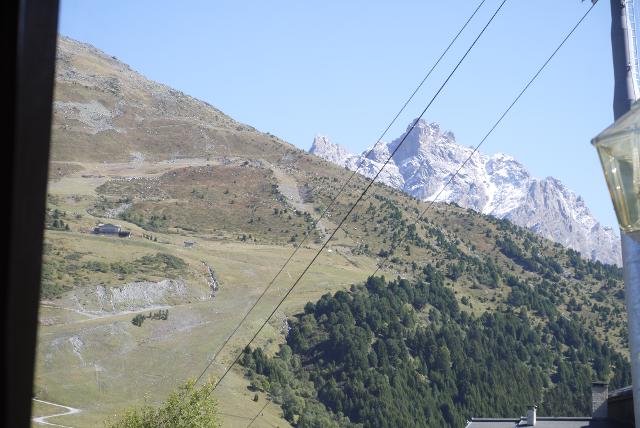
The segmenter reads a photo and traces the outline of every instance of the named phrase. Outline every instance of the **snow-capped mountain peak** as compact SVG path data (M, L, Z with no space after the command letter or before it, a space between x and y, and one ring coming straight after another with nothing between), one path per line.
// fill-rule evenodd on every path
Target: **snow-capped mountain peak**
M341 163L346 158L351 155L346 148L337 144L333 144L327 136L317 135L314 139L310 151L312 153L322 153L324 159L334 163Z
M438 197L438 201L451 202L490 215L507 219L518 225L525 227L547 238L579 251L585 256L608 263L621 264L619 239L614 230L600 225L590 212L583 199L568 189L558 180L552 177L541 179L533 177L520 162L507 154L499 153L489 156L458 144L452 132L442 130L438 124L420 120L410 124L403 135L389 143L381 141L369 150L360 155L353 155L340 145L334 144L326 137L317 135L309 152L333 163L358 172L370 178L374 176L393 152L397 150L378 178L379 181L423 200L433 200L442 190L453 174L469 159L456 177Z

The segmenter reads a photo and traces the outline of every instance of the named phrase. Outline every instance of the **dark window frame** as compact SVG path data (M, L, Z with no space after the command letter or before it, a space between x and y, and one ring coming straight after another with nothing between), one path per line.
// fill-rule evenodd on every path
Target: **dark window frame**
M2 314L3 342L1 379L2 383L2 426L15 427L31 427L31 415L41 266L47 184L58 14L58 0L7 0L2 3L3 38L4 50L3 67L6 78L2 99L3 110L2 119L3 146L4 210L8 217L3 240L2 281L0 288L0 301Z

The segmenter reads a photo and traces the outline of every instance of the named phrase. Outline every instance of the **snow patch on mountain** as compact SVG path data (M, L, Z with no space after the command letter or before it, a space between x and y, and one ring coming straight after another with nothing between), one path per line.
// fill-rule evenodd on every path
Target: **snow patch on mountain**
M568 189L557 179L550 177L539 179L532 176L523 165L509 155L499 153L489 156L458 144L453 133L441 130L439 125L419 120L414 128L411 123L404 134L390 143L381 142L359 155L351 154L345 147L332 143L327 136L316 136L309 152L333 163L373 178L395 150L393 157L378 176L378 181L423 200L430 201L454 202L461 206L486 214L507 219L544 237L581 252L584 256L610 264L621 264L619 238L613 229L602 226L593 216L582 198ZM452 179L453 174L460 168L460 172Z

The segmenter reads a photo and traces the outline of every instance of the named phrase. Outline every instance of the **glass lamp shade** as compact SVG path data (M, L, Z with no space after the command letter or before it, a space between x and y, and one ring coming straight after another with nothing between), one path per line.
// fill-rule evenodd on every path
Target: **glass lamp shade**
M591 141L597 150L620 227L624 233L640 231L640 105L637 101L628 113L621 117L612 125Z

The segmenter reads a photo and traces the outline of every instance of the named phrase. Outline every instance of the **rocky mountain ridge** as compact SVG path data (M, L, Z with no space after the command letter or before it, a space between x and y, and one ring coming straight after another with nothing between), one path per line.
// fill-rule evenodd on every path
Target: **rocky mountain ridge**
M619 238L613 229L601 225L590 212L583 199L553 177L541 179L533 177L524 166L512 157L502 153L489 156L458 144L452 132L441 130L439 125L420 120L412 130L410 124L405 133L390 143L382 142L359 155L351 154L346 148L331 142L327 136L316 136L309 152L326 160L372 178L400 143L405 140L381 173L377 180L422 200L432 200L437 197L439 201L453 203L489 215L510 220L515 224L525 227L544 237L576 250L591 259L611 264L621 264ZM449 185L442 191L445 185L468 157L470 159Z

